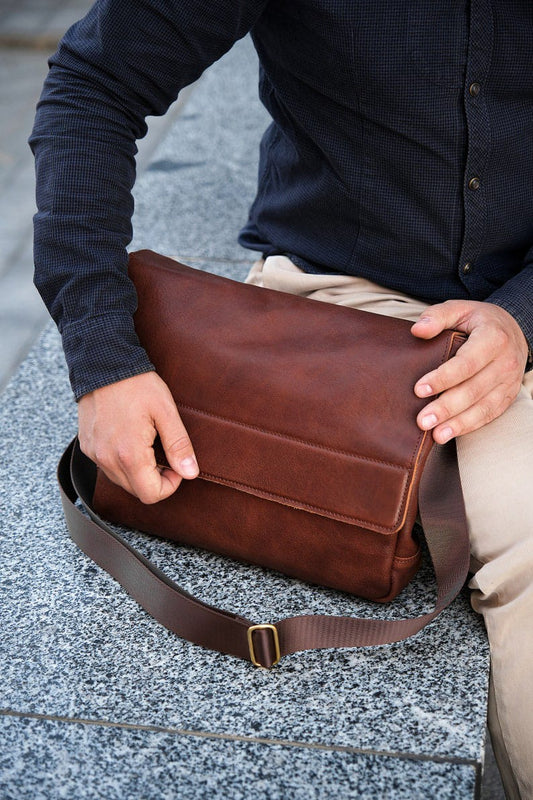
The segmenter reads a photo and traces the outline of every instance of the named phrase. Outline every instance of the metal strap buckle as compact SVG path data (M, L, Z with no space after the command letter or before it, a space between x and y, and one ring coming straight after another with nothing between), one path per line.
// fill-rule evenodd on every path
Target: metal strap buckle
M263 668L269 668L275 666L280 660L281 656L278 632L275 626L271 624L261 624L250 626L247 630L247 635L250 657L251 661L255 666ZM253 638L254 631L267 630L272 633L275 655L275 659L269 667L266 667L258 661L255 652Z

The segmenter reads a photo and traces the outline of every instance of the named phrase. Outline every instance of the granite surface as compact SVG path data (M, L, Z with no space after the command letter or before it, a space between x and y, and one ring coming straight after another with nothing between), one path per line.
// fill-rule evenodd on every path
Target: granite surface
M71 723L23 718L0 719L0 735L5 746L0 758L0 769L5 778L3 800L43 800L78 797L111 800L138 798L145 800L183 800L219 797L246 800L251 797L262 797L271 800L326 800L374 798L381 800L425 800L429 797L451 797L448 786L464 787L464 793L454 797L474 796L475 770L471 765L403 760L399 771L397 758L321 750L315 750L175 733L148 731L125 727L99 727L78 722Z
M50 325L0 399L1 458L0 463L0 574L2 646L0 651L1 797L247 797L260 793L266 797L473 798L484 747L488 652L483 626L463 594L438 620L408 641L385 647L300 653L286 658L272 671L255 670L249 664L183 642L156 623L68 539L53 473L61 451L75 430L75 413L57 333ZM233 242L253 192L256 146L265 119L240 81L255 82L250 42L242 42L203 78L154 158L155 165L177 159L194 164L174 171L160 168L147 171L137 186L136 247L153 247L233 277L243 276L251 257ZM310 586L270 572L130 532L128 537L189 591L207 601L266 622L301 612L393 616L418 613L432 604L433 578L427 566L394 604L379 607L333 591ZM223 115L230 96L232 115ZM210 145L209 165L202 163Z

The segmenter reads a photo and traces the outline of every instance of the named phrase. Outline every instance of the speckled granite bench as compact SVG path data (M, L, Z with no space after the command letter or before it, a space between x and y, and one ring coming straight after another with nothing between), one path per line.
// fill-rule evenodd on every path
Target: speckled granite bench
M0 797L5 798L241 798L415 798L474 798L478 791L484 746L489 651L481 621L471 610L465 593L433 624L406 643L363 650L308 652L285 658L272 672L181 642L144 613L113 580L86 559L68 538L53 474L60 452L75 430L75 413L57 334L50 326L0 399L1 454L0 471L1 702ZM239 45L201 80L137 187L136 246L178 255L187 262L242 279L252 259L233 242L254 189L257 140L266 119L254 99L255 66L248 42ZM300 613L406 615L431 606L433 593L432 573L426 568L392 607L378 607L335 592L311 587L281 576L132 533L130 538L184 587L206 600L262 620Z

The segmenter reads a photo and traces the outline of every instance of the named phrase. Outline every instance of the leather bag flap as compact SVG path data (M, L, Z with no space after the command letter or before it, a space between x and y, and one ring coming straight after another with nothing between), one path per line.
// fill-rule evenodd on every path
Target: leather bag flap
M383 533L393 533L403 525L409 504L416 501L416 483L431 446L431 437L417 429L416 416L426 402L416 397L412 389L417 379L446 360L465 338L449 331L426 343L410 334L411 323L243 284L194 269L146 250L130 256L130 274L137 288L139 306L134 320L138 334L160 376L168 383L195 448L202 477L276 502ZM151 325L154 312L158 314L158 326Z

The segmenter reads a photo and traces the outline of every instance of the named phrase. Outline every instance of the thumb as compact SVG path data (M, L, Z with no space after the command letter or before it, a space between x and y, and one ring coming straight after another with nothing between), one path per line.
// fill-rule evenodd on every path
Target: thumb
M464 323L468 310L461 301L447 301L443 303L430 306L424 310L419 318L413 325L411 329L412 334L418 338L427 339L433 338L446 329L460 329Z
M191 479L198 477L199 471L197 461L192 444L176 407L173 405L173 412L164 414L161 418L155 421L156 427L169 464L174 471L184 478Z

